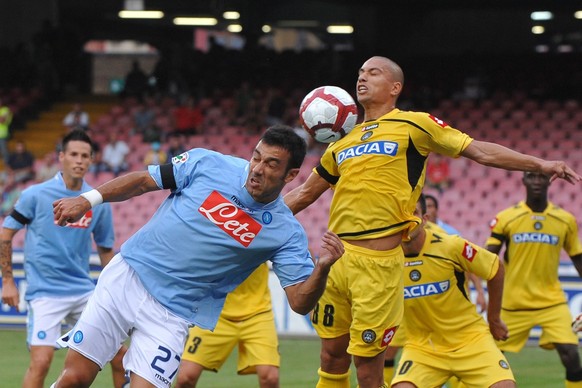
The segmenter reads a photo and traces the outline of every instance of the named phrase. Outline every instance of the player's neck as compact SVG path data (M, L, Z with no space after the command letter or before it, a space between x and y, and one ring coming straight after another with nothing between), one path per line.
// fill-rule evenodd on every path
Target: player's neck
M419 226L422 228L417 235L413 237L410 241L406 241L402 243L403 253L406 255L412 255L419 254L421 251L423 246L426 239L426 231L423 226Z
M77 191L81 190L83 182L83 178L74 178L69 176L65 176L63 173L63 180L67 189L73 191Z
M389 113L395 109L395 105L391 104L388 105L386 104L376 106L366 107L364 117L364 121L376 120L385 115Z
M539 198L527 198L526 200L526 204L532 211L537 212L542 212L547 208L548 204L548 202L547 197L541 197Z

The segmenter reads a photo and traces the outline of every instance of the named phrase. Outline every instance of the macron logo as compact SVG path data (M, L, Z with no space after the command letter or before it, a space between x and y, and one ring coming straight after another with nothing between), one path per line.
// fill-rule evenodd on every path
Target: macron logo
M213 191L198 209L200 213L225 232L245 247L248 247L260 231L262 226L246 213L230 202L216 191Z

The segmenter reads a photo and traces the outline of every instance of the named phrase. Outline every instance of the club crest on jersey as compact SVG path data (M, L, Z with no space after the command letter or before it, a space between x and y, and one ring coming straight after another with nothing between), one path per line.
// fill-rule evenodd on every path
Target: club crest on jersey
M450 282L448 279L447 281L428 283L404 287L404 298L407 299L441 294L445 292L449 289Z
M438 118L435 116L429 114L429 118L439 125L439 126L443 127L443 128L448 126L448 124L442 120Z
M377 142L372 142L361 144L356 145L343 150L337 154L337 163L338 165L347 159L364 155L372 155L370 154L382 155L395 156L398 150L398 143L389 141L375 141Z
M537 221L536 221L533 226L535 230L539 230L543 228L543 224L541 222Z
M73 223L67 223L65 226L67 227L85 229L89 228L91 224L93 213L92 215L92 210L89 210L82 218L77 221ZM56 220L55 222L54 221L55 225L57 224Z
M360 140L363 141L364 141L370 138L373 134L373 132L369 131L371 132L367 132L362 135Z
M499 363L500 367L504 369L509 369L509 367L508 363L504 360L500 360Z
M182 154L174 156L171 161L173 165L174 164L180 164L186 162L189 158L189 154L186 152L182 153Z
M415 281L415 282L420 280L421 279L421 275L420 271L416 270L414 270L410 272L409 276L410 280Z
M215 225L237 241L243 246L248 247L261 230L262 226L244 211L229 201L216 191L213 191L206 199L198 209L200 213Z
M384 347L389 345L394 337L395 334L397 329L398 329L398 326L397 326L385 330L385 331L382 338L381 346Z
M553 245L558 245L559 241L559 237L555 235L550 235L550 234L534 232L535 233L520 233L514 234L510 237L514 243L537 243Z
M375 341L376 337L376 333L372 330L371 329L367 329L362 332L362 339L365 343L369 344Z
M463 249L462 256L470 262L472 262L474 259L477 253L477 251L472 245L467 242L466 241Z

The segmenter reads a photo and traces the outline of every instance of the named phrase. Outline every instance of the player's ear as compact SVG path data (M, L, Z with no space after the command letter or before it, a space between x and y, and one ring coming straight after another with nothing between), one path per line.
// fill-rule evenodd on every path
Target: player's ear
M402 90L402 82L397 81L392 83L391 95L394 96L399 96Z
M299 173L300 169L298 168L293 168L288 171L284 179L285 183L288 183L292 181Z

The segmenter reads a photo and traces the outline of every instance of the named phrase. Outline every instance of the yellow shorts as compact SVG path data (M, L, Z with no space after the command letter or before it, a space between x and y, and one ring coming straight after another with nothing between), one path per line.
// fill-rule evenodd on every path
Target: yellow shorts
M390 344L391 347L404 347L404 346L406 342L406 320L404 315L403 318L396 333L395 334Z
M492 337L488 333L477 337L465 346L457 350L445 353L436 351L429 347L420 348L413 345L405 345L399 363L395 371L395 375L391 383L393 385L399 382L410 382L419 387L441 387L450 377L457 376L468 388L472 387L477 388L488 387L500 381L507 380L515 381L512 371L504 355L497 347Z
M400 246L390 251L375 251L348 244L344 240L345 254L332 266L324 293L312 313L312 323L320 338L336 338L350 333L348 353L359 356L372 357L382 352L391 341L400 323L403 313L403 254Z
M237 370L239 374L249 374L256 373L255 365L273 365L279 367L280 363L280 357L278 349L278 340L272 310L254 316L244 321L231 321L220 317L214 332L194 327L189 329L189 336L181 359L194 362L202 366L207 370L218 371L229 356L235 346L238 345L238 355Z
M538 343L540 347L547 349L554 349L554 343L569 344L573 344L578 345L578 339L577 335L573 333L571 327L572 317L568 306L566 303L543 309L535 310L506 311L502 309L501 314L501 318L507 325L509 332L509 337L507 341L499 342L497 344L502 351L519 352L527 342L530 331L534 326L539 326L543 330Z

